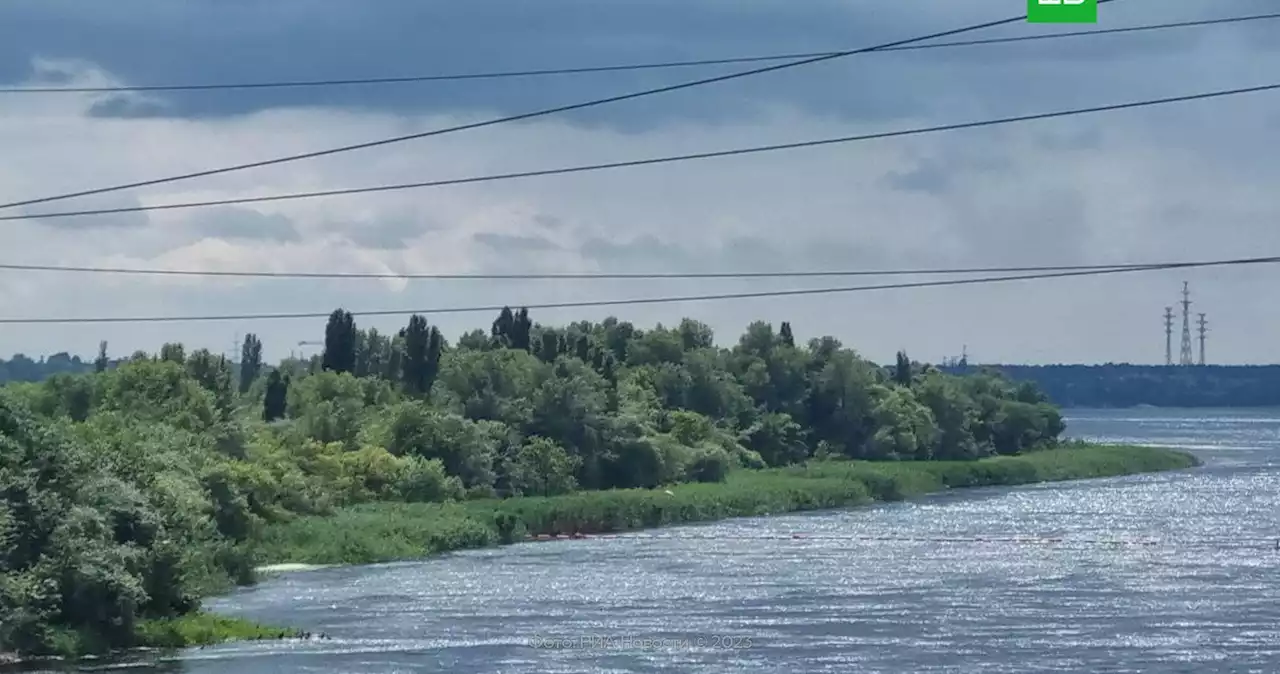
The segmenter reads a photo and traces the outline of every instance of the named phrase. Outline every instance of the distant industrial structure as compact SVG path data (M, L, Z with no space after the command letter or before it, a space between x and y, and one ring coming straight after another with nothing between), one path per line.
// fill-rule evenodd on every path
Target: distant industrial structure
M1205 365L1205 348L1207 329L1207 323L1204 312L1198 315L1199 358L1199 365Z
M1190 309L1192 303L1190 299L1189 283L1184 281L1180 303L1182 310L1181 340L1178 366L1205 365L1205 349L1208 326L1205 313L1198 313L1199 358L1197 363L1193 355ZM1165 306L1164 321L1166 341L1165 348L1165 366L1173 366L1172 340L1174 313L1172 307Z
M958 357L952 356L944 358L941 364L942 368L967 368L969 359L967 349L967 345L963 345L962 350L962 355Z

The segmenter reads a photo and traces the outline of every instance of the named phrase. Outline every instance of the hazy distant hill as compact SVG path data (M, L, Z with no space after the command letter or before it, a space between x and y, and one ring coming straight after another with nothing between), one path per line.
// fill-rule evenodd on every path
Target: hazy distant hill
M78 356L72 356L65 352L61 352L35 360L23 354L17 354L9 360L0 359L0 385L12 381L40 381L58 373L76 373L93 371L93 359L83 360Z
M1055 403L1065 407L1129 407L1146 404L1161 407L1265 407L1280 406L1280 365L1252 366L1200 366L1178 367L1119 364L1099 365L1024 365L954 366L940 368L953 374L985 368L995 369L1016 380L1035 381Z

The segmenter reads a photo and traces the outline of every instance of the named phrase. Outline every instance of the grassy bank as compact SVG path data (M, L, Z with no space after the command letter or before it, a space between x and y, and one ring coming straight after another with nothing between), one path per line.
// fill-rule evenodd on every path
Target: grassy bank
M894 462L828 461L771 470L733 472L724 483L676 485L669 489L596 491L544 498L527 497L448 504L374 503L343 509L329 517L307 517L268 528L258 542L257 556L260 563L356 564L412 559L454 550L485 547L520 541L532 535L594 534L730 518L845 507L880 501L899 500L950 488L1004 486L1183 469L1198 465L1198 459L1187 453L1159 448L1128 446L1076 445L1014 457L998 457L966 462Z
M304 634L299 630L262 625L245 619L216 615L201 611L195 613L164 619L150 619L141 621L134 626L130 648L155 649L166 649L208 645L230 641L263 640L298 638ZM47 656L55 658L77 658L87 654L104 655L122 648L106 643L91 630L55 630ZM0 656L0 665L6 661ZM10 657L11 661L17 662L16 657Z
M372 503L341 509L331 516L302 518L265 528L254 542L254 556L260 564L359 564L420 558L444 552L501 545L540 535L597 534L730 518L847 507L875 502L900 500L952 488L1016 485L1184 469L1200 463L1188 453L1159 448L1128 446L1074 445L1043 452L962 462L935 461L917 462L814 461L781 469L735 471L722 483L682 484L663 489L590 491L544 498L527 497L442 504ZM266 626L241 619L199 612L175 618L138 622L132 647L177 648L239 640L291 638L301 636L298 630ZM86 631L60 631L50 651L67 656L113 650Z
M268 626L243 619L200 612L170 619L145 621L138 626L139 646L150 648L177 648L213 644L228 641L263 640L297 638L303 635L301 630Z

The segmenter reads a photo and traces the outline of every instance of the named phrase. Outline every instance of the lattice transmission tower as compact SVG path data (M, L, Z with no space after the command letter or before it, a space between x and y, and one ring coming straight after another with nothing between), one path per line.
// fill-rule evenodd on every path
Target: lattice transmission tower
M1191 303L1190 299L1189 284L1184 281L1183 298L1181 302L1182 308L1182 321L1181 342L1180 365L1189 366L1194 364L1193 358L1192 347L1190 323L1190 309Z
M1165 324L1166 341L1165 350L1165 362L1166 366L1173 366L1172 353L1172 338L1174 315L1172 307L1166 307L1164 316Z
M1198 320L1199 354L1199 365L1204 366L1206 362L1205 355L1205 349L1206 337L1208 326L1205 313L1198 313Z

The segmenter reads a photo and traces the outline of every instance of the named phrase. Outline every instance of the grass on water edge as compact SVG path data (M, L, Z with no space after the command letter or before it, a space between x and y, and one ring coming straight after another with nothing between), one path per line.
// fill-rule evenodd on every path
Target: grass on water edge
M170 618L141 620L134 627L133 649L172 649L221 643L230 641L271 640L303 637L304 633L300 630L262 625L245 619L200 612ZM108 656L119 651L110 647L93 634L76 630L61 629L57 631L52 641L50 653L45 656L27 659L11 654L0 653L0 671L6 671L3 666L42 661L74 660Z
M208 613L204 611L169 619L145 621L138 626L137 634L141 647L156 648L178 648L197 645L207 645L228 641L260 640L294 638L303 637L303 631L295 629L267 626L244 619Z
M667 488L597 491L550 497L528 497L443 504L374 503L343 509L330 516L302 518L267 528L256 542L260 563L359 564L420 558L444 552L519 542L532 535L594 534L741 517L846 507L878 501L894 501L950 488L1004 486L1183 469L1199 465L1199 460L1185 452L1153 447L1076 445L1026 455L959 462L896 462L814 461L806 465L759 471L735 471L725 483L683 484ZM200 612L174 618L144 621L137 625L135 647L169 649L234 641L302 637L302 631L263 625L239 618ZM58 640L54 651L71 656L104 651L78 632L65 632Z
M1190 468L1201 463L1190 453L1155 447L1075 444L1016 457L995 457L972 461L883 462L825 461L778 469L733 472L725 483L685 484L651 490L636 489L586 492L550 497L529 497L444 504L373 503L342 509L330 516L303 518L269 527L256 543L259 563L358 564L414 559L439 553L519 542L533 535L597 534L730 518L847 507L877 501L894 501L951 488L1018 485L1050 481L1096 478Z

